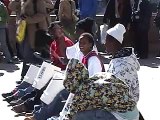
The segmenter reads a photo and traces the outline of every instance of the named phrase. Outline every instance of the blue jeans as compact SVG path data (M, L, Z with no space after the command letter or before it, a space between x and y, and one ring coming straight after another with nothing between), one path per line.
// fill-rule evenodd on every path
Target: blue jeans
M21 83L21 84L17 86L17 90L21 89L25 89L29 87L30 86L32 85L24 81L22 82Z
M23 61L23 65L21 75L23 78L25 76L29 68L29 65L27 65L28 63L37 64L42 64L43 60L36 58L33 53L34 53L34 51L30 46L27 40L27 36L21 45L21 54L23 54L23 59L24 59Z
M7 43L6 39L7 41L6 36L6 28L4 26L0 26L0 41L3 53L4 53L6 61L9 61L11 59L11 55L8 48Z
M80 112L79 112L74 116L72 120L117 120L114 115L113 115L109 112L104 110L94 109L96 110L91 110Z
M33 113L34 113L34 118L37 120L47 120L47 118L49 118L53 116L59 116L59 114L62 110L65 103L63 103L60 101L66 100L69 94L67 90L63 89L65 90L60 91L56 96L52 102L48 105L44 105L40 107L37 107L35 109ZM39 108L41 108L37 111L35 111Z
M30 84L30 86L24 89L20 89L16 92L16 96L19 98L20 98L27 94L27 93L31 93L35 88L33 88Z

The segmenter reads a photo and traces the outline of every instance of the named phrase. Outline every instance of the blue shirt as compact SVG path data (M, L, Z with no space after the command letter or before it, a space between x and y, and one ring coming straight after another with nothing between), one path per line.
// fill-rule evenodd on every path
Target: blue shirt
M79 0L79 5L80 15L80 19L83 19L87 17L90 17L94 19L96 15L97 7L98 3L97 0Z

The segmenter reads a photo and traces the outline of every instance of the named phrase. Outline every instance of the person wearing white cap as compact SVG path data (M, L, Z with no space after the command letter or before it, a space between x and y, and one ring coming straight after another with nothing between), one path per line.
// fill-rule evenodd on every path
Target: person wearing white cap
M109 72L115 76L119 79L123 81L127 85L129 89L129 93L133 100L137 103L139 99L139 84L137 71L140 69L140 65L134 53L134 49L130 47L126 48L123 48L122 45L124 33L126 32L125 27L121 24L117 24L112 28L107 31L106 42L105 44L106 48L106 52L112 55L112 59L109 64L109 68L108 68L107 72ZM140 113L140 115L138 110L136 106L135 109L131 111L123 112L125 113L115 112L115 111L111 113L119 120L143 120L143 118ZM138 117L140 116L140 118Z

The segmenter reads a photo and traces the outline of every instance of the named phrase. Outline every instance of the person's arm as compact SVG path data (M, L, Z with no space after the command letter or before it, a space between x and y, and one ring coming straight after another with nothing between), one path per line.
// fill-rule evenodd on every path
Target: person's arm
M72 93L76 93L76 92L79 88L79 87L83 82L81 81L86 80L89 78L89 74L87 69L85 68L83 64L78 61L80 60L72 59L69 61L67 68L66 69L65 77L66 76L64 80L64 84L63 82L65 88L70 92Z
M59 59L62 64L67 65L69 60L68 60L67 56L66 52L67 54L67 47L69 47L73 45L73 42L70 40L65 40L67 41L63 40L62 41L60 45L60 49L62 54L63 55L59 57L61 58ZM65 39L64 37L63 39ZM66 42L63 42L64 41Z
M114 63L112 64L112 68L108 71L117 78L124 82L130 89L130 92L133 94L131 94L133 98L135 98L136 101L138 101L139 97L139 85L137 71L132 68L131 66L126 63L117 64L113 65ZM126 72L129 71L131 72Z
M62 56L60 57L64 57L67 58L66 53L67 46L68 47L69 47L73 45L73 42L67 38L65 37L63 37L59 46L60 46L60 51ZM66 39L68 40L65 40Z
M65 5L64 7L64 1L60 1L58 13L58 14L60 21L63 16L64 18L64 9Z
M46 8L53 9L54 8L54 4L52 0L44 0L45 2Z
M55 42L52 42L51 46L50 47L50 55L51 61L55 63L55 64L58 63L59 57L57 53L54 51L56 50L55 46Z

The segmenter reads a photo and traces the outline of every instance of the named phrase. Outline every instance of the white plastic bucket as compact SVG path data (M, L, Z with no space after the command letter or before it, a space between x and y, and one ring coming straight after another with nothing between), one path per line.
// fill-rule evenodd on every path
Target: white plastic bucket
M31 64L25 76L24 77L23 81L27 82L28 83L33 84L35 78L39 70L39 67L36 66Z
M37 77L36 75L35 81L34 81L32 86L40 90L41 89L45 86L52 77L54 75L55 71L61 71L61 68L55 66L50 63L44 62L43 63L41 67L38 72Z
M42 101L47 104L47 105L51 103L55 97L60 91L64 89L63 83L64 75L61 73L57 73L59 72L55 73L55 74L49 84L46 89L43 93L40 99L42 100L40 101Z

